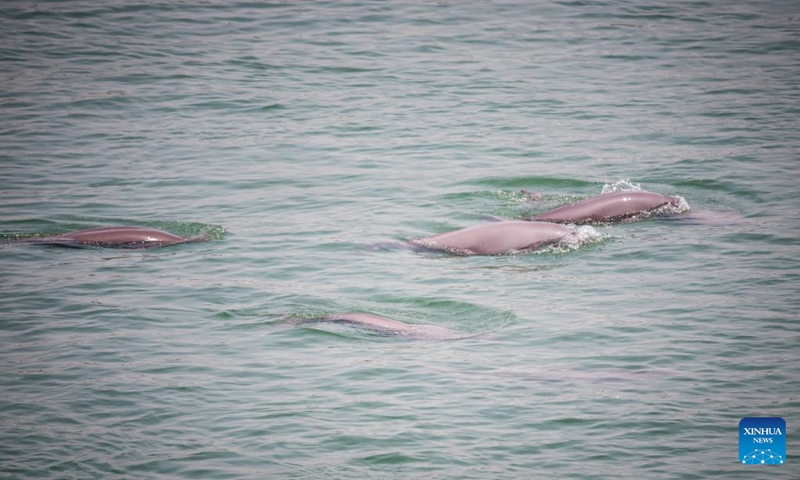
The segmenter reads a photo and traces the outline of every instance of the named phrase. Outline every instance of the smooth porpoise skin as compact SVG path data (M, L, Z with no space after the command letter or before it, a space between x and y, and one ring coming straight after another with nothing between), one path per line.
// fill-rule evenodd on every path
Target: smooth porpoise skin
M98 247L136 249L144 249L178 244L199 242L209 240L206 236L183 237L158 229L134 226L115 226L113 227L104 227L75 231L55 236L25 239L21 242L30 243L65 246L78 248L85 247Z
M570 230L563 226L551 223L523 221L503 221L494 223L472 227L419 239L411 240L412 245L437 250L441 250L464 255L487 255L508 253L526 250L532 250L546 245L555 243L571 234Z
M550 222L579 224L612 222L623 220L651 211L668 204L675 204L679 199L661 194L643 191L624 191L604 194L593 197L540 214L530 218L530 220Z
M394 336L412 340L424 340L433 341L457 339L466 337L470 335L457 332L446 328L433 325L411 324L367 314L357 313L341 314L327 315L322 317L305 319L295 318L288 319L289 322L295 325L321 323L327 322L332 323L348 324L373 331L386 336Z

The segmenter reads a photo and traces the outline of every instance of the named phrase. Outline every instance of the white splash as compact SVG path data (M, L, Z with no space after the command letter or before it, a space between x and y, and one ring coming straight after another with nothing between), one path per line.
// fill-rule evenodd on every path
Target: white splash
M576 250L585 245L600 243L609 238L609 235L600 232L591 226L587 225L578 226L570 224L566 226L573 232L565 237L558 242L554 244L538 250L536 253L552 253L561 254L570 252Z
M607 184L604 185L601 193L604 194L622 191L641 191L641 185L630 182L630 179L621 179L616 182Z

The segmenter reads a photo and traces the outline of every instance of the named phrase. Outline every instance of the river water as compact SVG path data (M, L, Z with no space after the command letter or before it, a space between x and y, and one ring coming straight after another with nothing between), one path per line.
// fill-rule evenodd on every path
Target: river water
M783 466L753 467L738 462L738 423L742 417L782 417L787 421L789 458L800 446L800 327L798 317L800 207L800 9L794 1L354 2L4 2L0 16L0 235L7 244L0 249L0 472L4 478L759 478L798 478L792 457ZM397 248L405 240L484 223L495 217L517 219L612 189L636 188L684 197L692 212L675 217L592 227L590 240L573 249L551 249L524 255L462 257ZM108 225L136 225L213 238L210 242L147 250L75 249L12 243L17 239ZM469 337L433 343L381 337L357 328L286 324L282 319L353 312L449 328Z

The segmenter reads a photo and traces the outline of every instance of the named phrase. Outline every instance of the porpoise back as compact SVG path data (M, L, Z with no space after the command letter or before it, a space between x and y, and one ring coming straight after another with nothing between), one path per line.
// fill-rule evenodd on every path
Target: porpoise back
M584 224L591 223L606 223L624 220L649 212L669 204L675 204L679 199L661 194L643 191L625 191L604 194L593 197L540 214L530 218L530 220L560 223Z
M37 238L30 238L21 241L28 243L55 245L70 247L96 247L140 249L187 243L207 241L208 237L203 236L189 237L183 237L161 230L147 227L129 226L111 226L75 231L59 235Z
M556 243L571 233L568 228L551 223L524 221L505 221L467 228L410 241L413 245L430 249L447 251L451 253L465 255L490 255L532 250L550 244Z
M362 328L387 336L394 336L410 340L417 340L436 341L463 338L471 335L454 331L440 326L420 324L410 324L369 314L357 313L350 313L346 314L334 314L321 317L305 319L293 318L289 320L295 325L321 323L336 323L353 325Z

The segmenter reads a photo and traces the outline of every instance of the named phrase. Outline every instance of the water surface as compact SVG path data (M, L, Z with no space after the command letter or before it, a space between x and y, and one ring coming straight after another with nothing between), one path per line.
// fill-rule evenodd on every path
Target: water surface
M9 478L533 478L753 478L766 472L737 463L739 419L749 416L782 416L788 424L788 457L797 450L800 413L798 361L799 185L800 12L793 2L483 2L369 2L148 4L72 2L5 3L0 16L0 230L4 241L107 225L139 225L213 237L212 242L138 251L11 245L0 248L0 468ZM483 223L490 217L514 219L594 195L619 184L686 198L691 215L597 228L597 240L568 251L467 258L375 247ZM282 317L364 312L410 323L437 325L475 336L448 342L406 342L351 329L289 328ZM767 473L776 478L796 478L790 459Z

